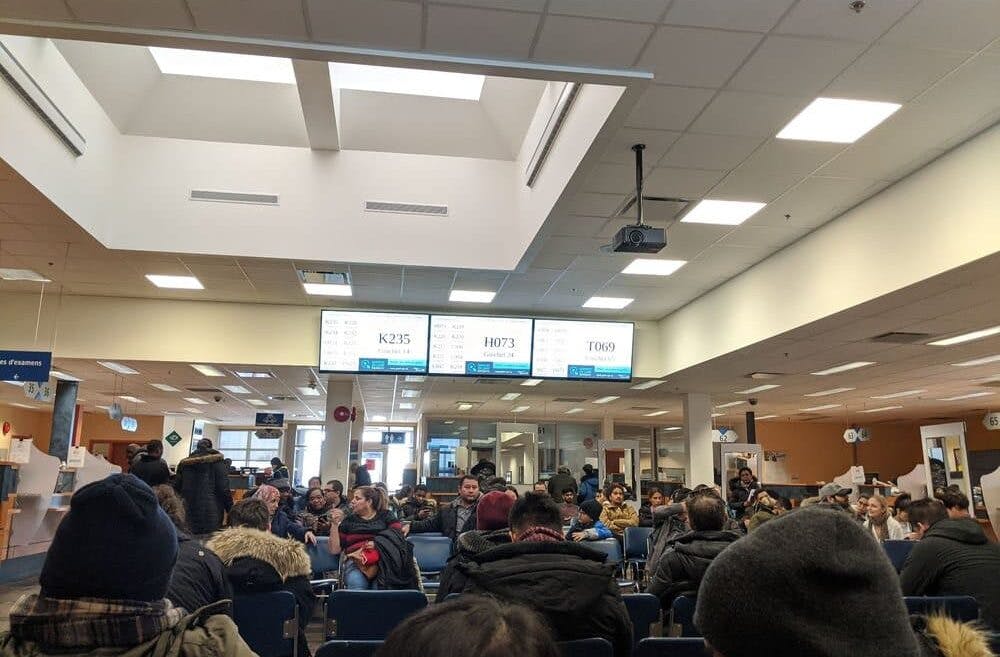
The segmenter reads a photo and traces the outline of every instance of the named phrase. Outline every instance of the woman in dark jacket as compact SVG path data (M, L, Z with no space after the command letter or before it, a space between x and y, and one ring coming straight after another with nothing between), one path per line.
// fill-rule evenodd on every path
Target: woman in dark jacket
M639 527L653 527L653 510L664 505L664 497L660 489L654 487L649 490L647 498L647 504L642 505L638 511L639 519Z
M352 512L346 516L339 510L332 511L331 518L332 525L328 546L331 554L337 555L343 553L343 582L347 589L373 590L378 588L377 579L381 556L375 545L375 538L383 532L394 531L401 537L401 523L388 509L386 497L381 490L372 486L361 486L354 490L351 506Z
M331 524L331 513L334 508L333 504L325 495L321 488L315 487L310 489L305 497L306 501L306 507L302 513L297 516L297 520L306 530L311 531L318 536L329 536Z
M266 504L270 515L270 530L273 534L282 538L293 538L304 543L315 545L317 541L314 533L308 530L291 517L287 507L281 504L281 494L275 487L268 485L263 485L258 488L253 497L262 501Z
M276 457L271 459L272 473L271 480L277 480L282 479L290 481L291 477L287 466L283 464L280 458Z

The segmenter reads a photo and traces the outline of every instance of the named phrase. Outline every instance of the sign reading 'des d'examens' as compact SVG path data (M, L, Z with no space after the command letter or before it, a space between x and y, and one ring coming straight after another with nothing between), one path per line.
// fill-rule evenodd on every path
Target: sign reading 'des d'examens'
M47 382L50 376L52 352L23 351L12 351L2 350L0 354L0 380L7 381L42 382Z

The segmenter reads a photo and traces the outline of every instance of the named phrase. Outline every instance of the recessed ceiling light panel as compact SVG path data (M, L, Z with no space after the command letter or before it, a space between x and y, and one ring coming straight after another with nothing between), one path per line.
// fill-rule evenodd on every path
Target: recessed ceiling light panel
M752 394L766 391L774 389L781 387L780 384L765 384L753 388L737 392L737 394Z
M876 364L875 362L863 361L856 361L833 367L823 370L810 373L819 376L823 376L835 374L872 365Z
M32 270L24 269L0 268L0 279L6 280L19 281L47 282L51 282L51 280Z
M582 307L587 308L610 309L622 309L631 304L634 300L633 298L593 296L584 303Z
M331 82L334 88L387 93L426 96L479 101L486 76L480 75L427 70L338 63L330 63Z
M630 275L665 276L670 275L685 265L687 261L679 260L653 259L640 258L634 260L620 273Z
M123 375L132 375L140 373L137 370L122 364L112 361L96 361L99 365Z
M224 377L225 373L218 369L210 365L202 364L191 364L190 366L197 371L207 377Z
M193 276L157 275L148 273L145 277L158 288L173 289L179 289L202 290L204 288L199 279Z
M451 290L449 298L450 302L473 303L492 303L496 293L492 291L460 290Z
M855 390L855 387L840 387L820 391L813 393L805 394L804 397L821 397L831 395L838 394Z
M680 220L685 223L698 223L736 226L741 224L765 207L765 203L753 202L718 200L704 200L699 203Z
M840 143L851 143L855 142L898 110L902 105L895 103L832 98L817 98L788 123L776 136L780 139L801 140Z
M953 366L962 367L969 367L989 364L1000 361L1000 355L995 355L976 359L952 364Z
M949 338L934 341L927 344L934 346L948 346L981 339L995 335L1000 334L1000 325L988 328L979 330Z
M890 399L913 396L928 392L927 390L921 389L919 390L909 390L901 392L883 395L872 396L872 399Z
M609 395L593 400L593 404L606 404L620 399L620 396Z

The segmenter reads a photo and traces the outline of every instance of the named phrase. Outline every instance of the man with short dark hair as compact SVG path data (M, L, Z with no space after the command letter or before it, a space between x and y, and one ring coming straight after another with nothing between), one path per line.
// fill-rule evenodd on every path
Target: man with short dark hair
M548 487L546 482L541 480L537 480L533 485L533 492L537 494L544 495L548 495Z
M572 475L570 468L564 465L557 468L557 473L550 478L547 483L547 488L548 494L555 500L561 500L564 492L568 488L572 490L574 498L576 498L578 487L576 480Z
M819 489L819 502L838 507L848 512L853 514L850 507L849 498L852 492L852 488L846 488L836 483L830 483L826 484Z
M939 521L947 518L947 512L944 506L940 501L935 499L927 498L911 502L908 508L908 515L912 529L912 540L921 540L928 529L933 525Z
M515 501L509 516L512 543L498 546L472 556L469 561L455 566L468 579L463 592L489 595L502 600L520 603L532 608L546 618L559 641L596 637L608 639L613 644L616 657L629 657L632 646L632 627L610 565L604 565L605 555L580 543L563 540L559 508L548 495L529 493Z
M417 520L408 525L404 525L404 534L413 533L439 532L448 537L454 542L461 533L475 529L476 525L476 507L480 493L479 486L479 479L471 475L464 475L459 482L458 498L439 510L437 514L424 520Z
M967 496L960 491L947 489L939 492L936 496L943 504L947 512L948 517L952 519L967 518L972 518L969 510L970 502Z
M162 458L163 448L162 440L154 439L148 442L144 452L140 452L138 460L133 463L130 472L145 482L151 487L168 483L170 475L169 469L166 463Z
M688 522L693 530L670 541L658 562L651 565L655 570L646 592L659 596L662 609L669 609L675 598L682 595L696 597L702 578L714 559L725 549L740 537L740 533L723 530L727 520L727 504L718 495L701 493L692 495L686 503Z
M424 520L429 518L434 512L434 506L427 500L428 490L426 486L422 484L418 484L413 488L412 493L401 506L403 520Z

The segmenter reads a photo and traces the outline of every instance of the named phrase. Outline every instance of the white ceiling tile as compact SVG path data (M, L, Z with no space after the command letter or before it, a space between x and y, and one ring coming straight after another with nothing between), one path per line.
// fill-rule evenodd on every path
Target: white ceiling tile
M747 225L764 226L787 226L805 229L813 228L831 219L839 213L839 209L853 204L863 199L876 182L864 179L813 176L775 202L770 204L748 220ZM790 215L789 219L784 218L786 214Z
M795 174L810 174L848 147L848 145L831 143L806 141L773 139L766 143L750 156L743 166L776 173Z
M635 166L626 164L606 164L602 163L594 167L583 188L589 192L624 195L635 190ZM648 171L655 162L646 160L644 168Z
M864 44L854 42L830 41L779 36L773 36L768 38L728 85L733 89L801 96L814 96L851 63L865 48Z
M610 217L624 201L624 197L619 194L611 194L581 193L574 196L570 203L569 212L576 215L604 217Z
M688 133L679 138L659 163L660 166L685 167L704 169L729 170L740 163L758 146L762 143L762 139L754 137L742 137Z
M557 279L563 272L563 268L557 269L552 269L538 268L533 266L522 273L512 274L512 280L518 280L538 282L551 282Z
M341 44L364 45L415 50L419 49L421 38L422 8L421 4L399 0L306 0L314 40Z
M685 86L719 87L732 75L761 39L761 35L694 28L664 26L658 28L639 61L639 67L653 71L657 84L671 84Z
M545 4L545 0L450 0L450 4L457 4L486 8L541 12Z
M551 286L551 282L538 282L513 279L508 279L501 290L500 296L508 298L516 296L534 295L534 300L540 296Z
M719 246L766 248L776 250L794 241L808 233L809 229L801 229L790 227L760 227L749 225L744 225L739 227L720 241Z
M301 4L296 3L283 3L272 0L187 0L198 29L212 33L235 34L276 38L309 39Z
M646 146L643 155L644 163L655 163L665 154L667 150L677 139L681 133L673 131L661 130L648 130L629 128L622 128L615 135L602 157L602 162L622 164L634 164L635 155L631 148L633 144L641 143Z
M879 37L915 5L918 0L890 0L886 2L869 2L861 13L853 11L847 2L833 2L829 0L800 0L779 24L776 29L775 33L832 38L869 43Z
M795 0L740 0L736 3L732 0L675 0L667 14L664 22L671 24L763 32L769 31L777 22Z
M428 287L450 289L455 276L454 272L450 270L442 270L422 269L406 267L403 272L403 281L406 286Z
M639 255L635 254L601 253L596 255L582 255L576 258L570 267L569 271L587 270L605 273L618 273L632 262Z
M600 232L608 220L602 217L596 217L572 215L568 215L557 219L551 220L552 226L551 235L556 236L592 237Z
M551 237L546 240L544 246L545 249L560 253L575 255L583 253L598 253L599 248L603 245L603 240L599 238L592 238L560 236L562 237Z
M712 198L730 200L743 200L769 203L801 180L803 176L799 174L777 173L758 167L749 166L744 164L733 171L708 194Z
M697 132L730 135L769 137L774 135L814 98L782 96L733 91L722 91L709 105L693 124L690 129Z
M587 64L612 67L626 67L632 65L644 43L654 28L650 25L561 16L550 16L546 19L533 54L533 59L570 64Z
M659 254L665 258L679 259L693 261L697 256L721 239L731 227L723 227L704 224L691 224L677 223L668 229L668 256L666 251Z
M458 7L447 7L432 5L428 9L428 19L426 49L437 52L464 54L475 54L517 59L527 59L538 23L541 17L537 14Z
M631 127L683 131L706 105L712 97L712 90L683 87L653 85L648 87L632 111L625 124Z
M62 0L0 0L0 14L6 17L14 17L32 20L54 20L65 21L72 20L73 17Z
M159 28L191 30L194 26L183 0L148 0L141 2L130 0L65 0L77 19L83 21L144 28Z
M897 24L882 38L881 42L924 48L937 48L967 51L978 51L1000 35L1000 3L996 0L976 0L957 4L951 0L922 0L918 6Z
M624 2L609 2L605 0L551 0L548 10L549 14L565 14L598 18L648 22L655 22L659 20L669 4L669 0L628 0Z
M877 45L863 55L842 74L823 92L825 96L832 97L887 101L903 103L912 99L960 64L969 56L965 53L937 50L930 50L883 45Z
M531 266L540 268L564 270L571 265L576 255L563 253L547 248L543 246L531 261Z
M657 167L646 179L644 185L644 195L656 196L692 198L700 198L726 175L724 171L716 171L667 167Z

